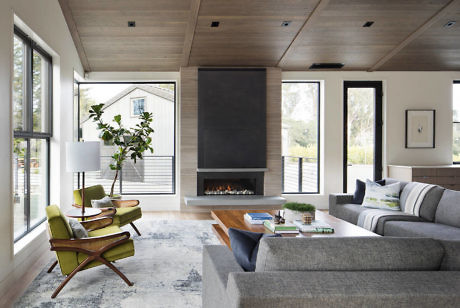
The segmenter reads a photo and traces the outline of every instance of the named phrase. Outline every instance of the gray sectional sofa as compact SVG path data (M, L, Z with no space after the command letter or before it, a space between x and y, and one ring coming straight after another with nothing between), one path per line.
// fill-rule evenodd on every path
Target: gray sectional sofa
M442 241L426 238L394 238L390 237L356 238L351 237L343 238L325 237L323 238L263 238L260 244L255 272L246 272L239 266L230 250L225 246L204 246L203 257L203 292L202 299L204 308L225 307L261 307L265 308L286 307L458 307L460 302L460 241Z
M426 195L420 207L420 216L406 215L381 217L378 221L375 232L381 235L397 237L429 237L442 240L460 240L460 191L449 190L439 186L435 186ZM352 204L353 194L331 194L329 198L329 213L334 216L357 225L358 218L360 213L367 209L358 204ZM392 183L397 181L394 179L386 179L386 183ZM401 192L403 190L407 182L401 182ZM404 207L404 199L401 198L401 206Z

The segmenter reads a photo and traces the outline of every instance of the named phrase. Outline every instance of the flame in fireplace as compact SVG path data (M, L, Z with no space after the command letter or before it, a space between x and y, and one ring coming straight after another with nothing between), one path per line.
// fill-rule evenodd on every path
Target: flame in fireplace
M224 185L210 185L206 187L204 191L205 195L253 195L254 191L245 188L239 185L226 184Z

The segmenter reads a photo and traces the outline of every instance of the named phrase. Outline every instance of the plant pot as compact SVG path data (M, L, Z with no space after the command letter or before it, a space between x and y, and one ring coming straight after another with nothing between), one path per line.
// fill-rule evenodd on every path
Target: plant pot
M298 220L302 221L302 216L306 213L310 213L312 217L312 220L315 220L315 211L310 212L306 212L294 211L289 209L285 209L284 212L284 216L285 220L289 222L293 222L294 220Z

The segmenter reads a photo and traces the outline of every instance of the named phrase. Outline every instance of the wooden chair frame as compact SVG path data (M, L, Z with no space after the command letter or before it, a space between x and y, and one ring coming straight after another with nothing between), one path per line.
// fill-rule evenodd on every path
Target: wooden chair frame
M89 256L71 272L52 294L51 298L55 298L63 288L79 271L83 270L86 265L93 261L99 261L111 269L121 277L130 287L134 284L109 261L105 259L102 255L105 252L128 241L130 237L130 233L126 231L108 235L96 237L77 239L50 239L51 251L63 251L80 252L88 255ZM103 217L82 222L80 223L89 231L100 229L108 226L113 223L113 218L109 217ZM57 264L59 262L56 260L48 270L49 274Z
M93 217L96 218L110 216L114 216L116 213L116 208L119 208L134 207L139 205L139 200L112 200L112 202L114 206L113 208L100 208L102 211L102 213ZM133 222L129 222L131 226L138 235L139 236L141 236L141 234ZM82 206L77 204L73 204L73 206L77 208L81 208Z

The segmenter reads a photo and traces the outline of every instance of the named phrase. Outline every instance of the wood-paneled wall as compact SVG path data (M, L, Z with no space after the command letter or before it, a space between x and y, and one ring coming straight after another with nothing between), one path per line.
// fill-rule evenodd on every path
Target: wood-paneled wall
M282 85L281 70L280 68L267 68L267 167L269 170L265 174L265 195L272 196L280 196L282 188L281 185L282 170L281 153L281 89Z
M197 171L198 127L198 71L197 67L181 67L180 98L180 183L180 204L181 210L185 209L184 196L196 196L197 192Z
M198 67L181 67L180 106L180 198L181 210L192 210L186 207L184 200L184 196L196 196L197 174L197 153L198 147L197 143L198 111ZM269 171L265 173L265 195L270 196L281 196L281 88L282 84L280 68L267 68L267 167Z

